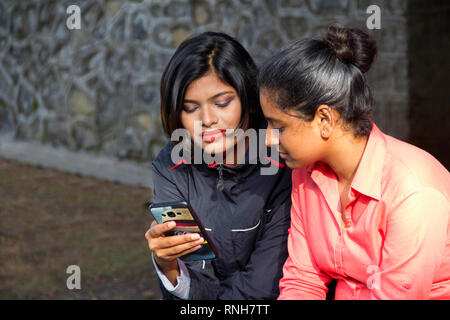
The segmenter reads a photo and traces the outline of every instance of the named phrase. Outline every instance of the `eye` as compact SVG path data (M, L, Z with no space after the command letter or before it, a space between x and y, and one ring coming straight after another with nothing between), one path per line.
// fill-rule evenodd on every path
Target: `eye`
M188 106L184 105L183 108L184 111L188 113L191 113L198 109L198 106Z
M220 108L223 108L229 105L233 99L232 97L231 99L229 99L223 103L216 103L216 106Z

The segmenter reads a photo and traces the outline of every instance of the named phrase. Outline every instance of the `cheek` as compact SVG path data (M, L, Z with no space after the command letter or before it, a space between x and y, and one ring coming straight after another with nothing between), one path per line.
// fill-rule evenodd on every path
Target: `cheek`
M228 108L224 108L220 113L220 118L222 119L222 123L226 125L226 129L234 129L238 126L241 119L241 104L238 102L229 105Z
M280 135L280 144L285 151L289 154L291 158L296 159L304 159L309 157L314 151L314 143L311 139L306 132L299 130L292 130L292 131L284 133Z
M184 129L188 130L190 134L193 134L194 128L194 124L195 120L198 120L193 115L183 112L182 112L180 120L181 120L181 123Z

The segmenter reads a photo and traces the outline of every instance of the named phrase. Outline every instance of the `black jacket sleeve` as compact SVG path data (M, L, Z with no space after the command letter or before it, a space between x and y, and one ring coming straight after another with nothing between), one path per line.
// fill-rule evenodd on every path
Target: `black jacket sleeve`
M186 201L185 197L183 195L183 181L174 182L176 180L170 173L169 169L172 164L169 155L170 146L168 144L153 162L152 164L153 192L153 202ZM181 300L181 299L167 291L158 276L159 285L162 293L163 300Z

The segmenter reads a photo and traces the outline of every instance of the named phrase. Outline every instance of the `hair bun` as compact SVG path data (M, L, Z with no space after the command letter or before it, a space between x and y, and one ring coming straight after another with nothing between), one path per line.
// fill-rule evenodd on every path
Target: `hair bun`
M371 36L359 29L355 28L338 27L333 25L328 27L328 31L324 39L324 40L334 51L337 58L345 64L352 64L356 66L364 73L368 71L377 53L377 45L375 40Z

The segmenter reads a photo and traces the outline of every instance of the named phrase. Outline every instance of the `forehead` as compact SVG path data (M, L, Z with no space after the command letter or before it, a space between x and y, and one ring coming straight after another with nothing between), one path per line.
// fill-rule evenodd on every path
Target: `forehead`
M263 110L264 116L270 121L282 120L287 118L290 116L289 115L282 111L278 104L276 100L275 95L271 90L262 89L260 92L260 100L261 106Z
M234 93L236 92L234 88L228 84L222 81L216 74L212 72L208 72L208 73L190 83L186 90L185 99L190 100L197 100L211 97L215 95L220 92L227 91L231 91Z

